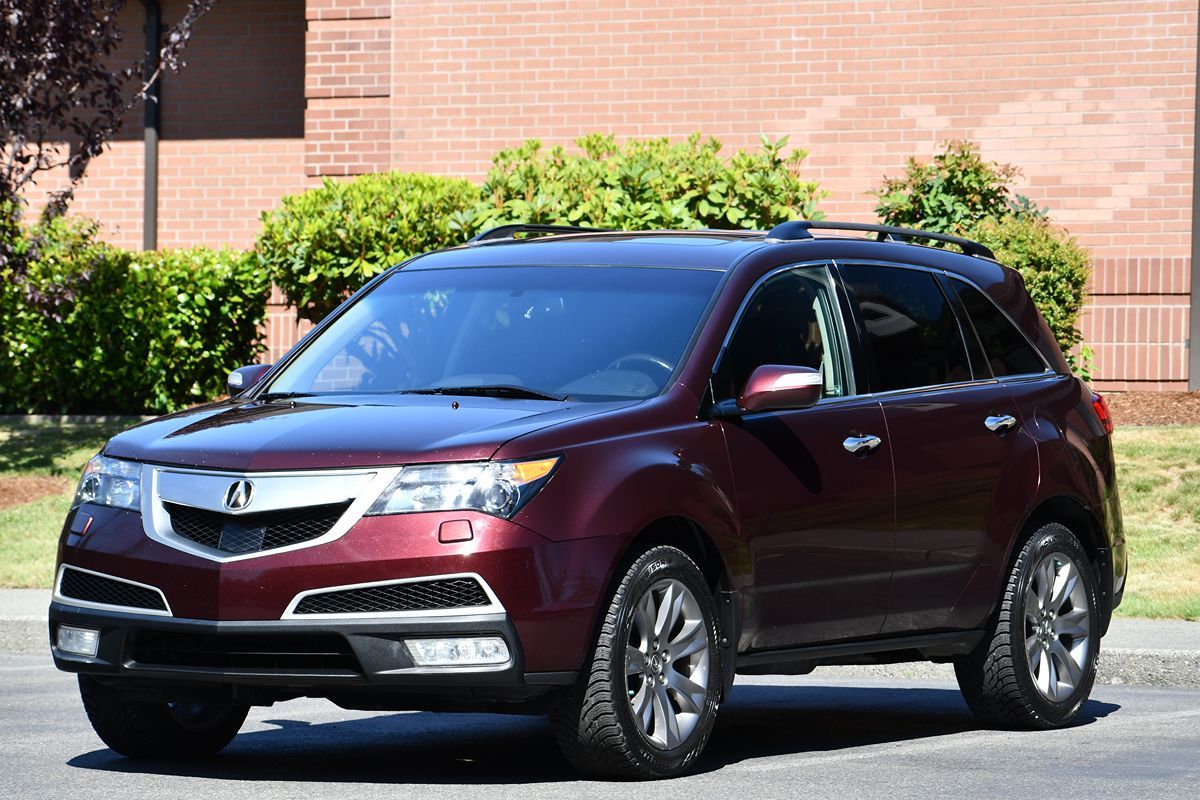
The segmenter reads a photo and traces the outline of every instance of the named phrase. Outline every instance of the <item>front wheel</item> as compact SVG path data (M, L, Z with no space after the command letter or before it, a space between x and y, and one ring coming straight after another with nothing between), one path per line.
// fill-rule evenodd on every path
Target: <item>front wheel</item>
M227 746L238 732L248 713L248 706L241 704L187 703L141 700L118 687L101 683L81 674L78 679L81 697L88 717L96 733L109 748L122 755L134 758L176 758L185 759L211 756Z
M1078 716L1094 685L1100 642L1096 578L1091 564L1073 532L1053 522L1038 528L1022 547L1009 574L999 610L988 636L973 653L955 663L956 676L967 704L978 718L989 724L1009 728L1044 729L1068 725Z
M576 685L564 695L551 714L556 736L567 759L579 769L598 776L646 779L674 776L686 770L705 747L715 722L720 693L717 617L713 596L700 570L686 554L674 547L656 546L631 563L610 600L597 641Z

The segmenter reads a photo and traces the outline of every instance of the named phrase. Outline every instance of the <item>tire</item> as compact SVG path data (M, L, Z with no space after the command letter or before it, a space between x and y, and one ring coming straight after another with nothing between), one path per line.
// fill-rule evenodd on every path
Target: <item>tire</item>
M719 706L721 679L717 610L712 593L698 567L684 552L672 547L656 546L636 558L626 570L609 601L598 635L576 685L565 692L550 714L560 748L569 762L585 773L603 778L650 779L680 775L697 759L710 737ZM656 637L657 610L666 609L661 627Z
M955 663L956 677L967 704L976 717L990 726L1014 729L1047 729L1066 726L1075 720L1089 696L1095 680L1100 644L1100 618L1094 569L1075 535L1067 528L1054 522L1039 527L1022 546L1007 578L998 612L984 641L971 654Z
M129 699L129 692L118 687L103 684L87 676L80 675L78 681L84 708L95 732L110 749L124 756L132 758L200 758L214 755L230 743L242 725L248 712L248 706L239 704L177 704L160 701L152 702Z

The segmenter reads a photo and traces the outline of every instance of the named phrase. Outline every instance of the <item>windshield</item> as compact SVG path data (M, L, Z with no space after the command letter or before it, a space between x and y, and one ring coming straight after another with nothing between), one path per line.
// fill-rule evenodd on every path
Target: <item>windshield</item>
M677 365L721 276L717 272L685 269L554 267L492 267L480 268L397 271L349 309L307 347L270 383L269 395L429 392L560 399L601 400L648 397L661 391Z

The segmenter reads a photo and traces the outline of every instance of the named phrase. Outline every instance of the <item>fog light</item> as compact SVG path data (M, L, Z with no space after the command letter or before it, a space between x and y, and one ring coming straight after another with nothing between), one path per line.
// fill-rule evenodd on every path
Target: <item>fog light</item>
M473 638L419 639L406 640L405 644L417 666L485 666L506 664L510 659L509 651L504 640L499 637L475 637Z
M57 646L59 650L68 653L90 657L97 655L100 636L100 631L94 629L80 628L64 625L59 625L57 632Z

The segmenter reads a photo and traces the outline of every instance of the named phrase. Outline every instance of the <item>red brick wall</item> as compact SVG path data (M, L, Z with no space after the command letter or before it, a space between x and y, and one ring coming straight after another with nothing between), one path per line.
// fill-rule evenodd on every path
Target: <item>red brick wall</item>
M697 130L720 137L729 149L755 146L759 135L785 136L811 152L806 168L832 193L821 207L830 219L873 220L869 189L902 169L906 155L929 155L948 137L978 141L986 157L1021 166L1020 190L1044 206L1092 251L1097 268L1083 333L1096 352L1097 386L1108 388L1185 388L1187 379L1187 317L1198 10L1196 0L883 0L786 2L741 0L555 0L388 2L384 0L223 0L196 31L187 74L164 86L163 200L160 243L250 243L259 211L314 181L392 168L482 178L493 152L531 137L566 143L586 132L682 137ZM140 143L120 142L92 168L76 209L102 218L118 242L140 243ZM273 307L272 349L277 355L294 339L282 308ZM187 139L170 140L172 119L194 126ZM223 127L223 135L205 139L204 125ZM253 82L276 71L286 75L276 83ZM297 78L296 53L304 54L304 74Z
M958 0L830 2L632 2L628 0L528 0L524 2L408 2L393 27L392 167L479 177L493 151L532 136L559 143L595 129L630 136L713 134L731 148L753 146L759 134L783 135L812 152L807 166L832 194L821 206L830 219L872 220L870 190L884 174L897 174L909 154L929 155L947 137L979 141L986 157L1019 165L1025 173L1019 188L1043 205L1091 250L1096 260L1093 306L1084 319L1085 338L1095 348L1097 385L1112 388L1184 388L1197 22L1196 0L1127 0L1123 2Z

